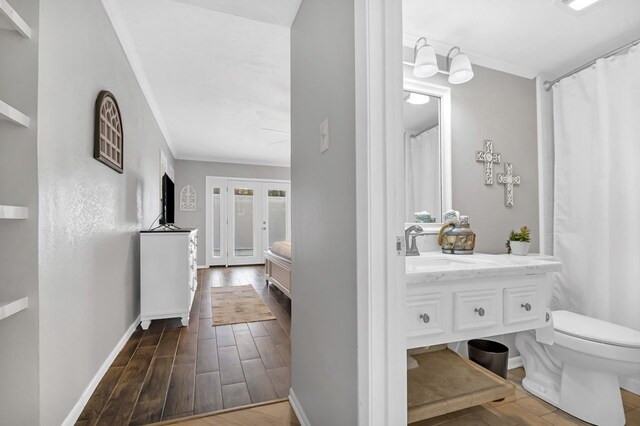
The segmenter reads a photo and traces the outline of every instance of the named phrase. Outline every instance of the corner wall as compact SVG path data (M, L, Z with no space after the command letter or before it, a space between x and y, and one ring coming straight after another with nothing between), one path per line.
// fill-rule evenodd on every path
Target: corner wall
M9 104L30 117L30 128L25 128L0 119L0 204L29 207L29 215L27 220L0 219L0 305L28 296L28 309L0 321L0 425L37 425L39 421L38 408L38 183L37 156L38 96L38 30L39 0L11 0L11 5L33 30L31 39L24 38L12 30L0 30L0 55L2 62L0 69L0 99Z
M139 314L139 230L149 227L160 211L160 149L164 151L170 164L173 158L136 79L101 2L97 0L42 0L40 12L41 25L39 106L38 163L41 214L39 222L40 296L40 415L43 426L61 424L112 350ZM121 108L124 131L124 174L119 174L93 159L93 117L96 98L100 90L108 90L115 94Z
M199 228L199 240L197 260L200 266L206 265L206 177L211 176L256 179L290 180L291 176L290 168L214 162L183 160L176 160L175 165L175 188L176 194L175 219L178 227ZM186 185L194 186L197 196L197 206L195 212L180 212L179 203L180 190Z
M346 0L304 0L291 30L292 121L292 237L293 255L292 352L292 390L312 425L356 425L358 416L357 357L356 241L355 56L354 2ZM320 125L327 117L329 121L330 150L321 155L319 148Z

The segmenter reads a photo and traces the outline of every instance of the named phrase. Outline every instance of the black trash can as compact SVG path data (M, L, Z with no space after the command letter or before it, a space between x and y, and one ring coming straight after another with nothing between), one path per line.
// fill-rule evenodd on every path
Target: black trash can
M506 380L509 355L509 351L508 347L500 343L488 340L480 339L475 339L468 341L468 355L470 360L500 376Z

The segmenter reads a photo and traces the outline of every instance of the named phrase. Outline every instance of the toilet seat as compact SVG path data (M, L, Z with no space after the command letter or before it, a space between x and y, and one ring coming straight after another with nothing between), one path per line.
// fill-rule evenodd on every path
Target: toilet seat
M626 327L582 315L567 311L562 310L553 312L553 321L555 332L576 338L603 344L628 348L640 349L640 332Z

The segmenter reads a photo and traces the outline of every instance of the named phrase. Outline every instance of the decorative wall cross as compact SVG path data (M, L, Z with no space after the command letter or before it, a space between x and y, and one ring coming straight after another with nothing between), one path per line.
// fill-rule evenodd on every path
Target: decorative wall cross
M476 161L480 162L484 162L485 170L485 185L493 185L493 164L496 163L496 164L501 162L501 153L493 153L493 142L490 140L484 140L485 147L485 151L476 151Z
M521 181L521 176L514 176L513 169L513 165L510 163L504 163L505 174L498 174L498 182L505 185L505 207L512 207L514 204L514 185L520 185Z

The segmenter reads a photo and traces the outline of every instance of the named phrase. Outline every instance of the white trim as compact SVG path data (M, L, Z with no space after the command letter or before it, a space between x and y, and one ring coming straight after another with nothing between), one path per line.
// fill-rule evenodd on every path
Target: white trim
M302 426L312 426L293 390L293 388L290 388L288 399L290 404L298 419L298 420Z
M533 79L539 74L540 70L504 61L475 52L467 50L464 46L460 46L463 53L467 55L472 63L484 67L522 77L529 79ZM428 37L428 42L434 49L438 55L445 57L454 45L444 42L434 40ZM403 35L403 45L413 50L416 40L422 36L405 33Z
M197 269L208 269L209 267L210 266L204 265L197 265Z
M26 38L31 38L32 34L32 31L30 27L23 19L11 6L6 0L0 0L0 16L3 16L14 28L19 34Z
M4 119L9 121L15 124L28 128L30 125L30 118L26 115L15 108L11 106L5 102L0 100L0 119Z
M256 161L244 159L231 159L205 155L194 156L192 155L181 155L174 157L178 160L189 161L193 161L212 162L233 164L244 165L265 166L270 167L279 167L288 168L292 167L290 163L285 163L262 161L256 160Z
M91 396L97 387L99 383L117 356L136 329L141 320L141 316L138 316L125 333L112 351L107 357L94 376L76 403L62 423L62 426L70 426L74 425Z
M452 144L451 140L452 130L451 123L452 119L451 106L451 88L431 83L416 79L405 77L403 83L404 90L420 93L440 98L440 115L439 119L440 133L440 150L441 154L440 158L441 176L441 202L442 216L447 211L452 210Z
M622 388L630 392L640 395L640 376L627 376L625 377L621 377L619 378Z
M26 207L18 206L0 205L0 219L28 219L28 208Z
M514 357L510 357L508 361L508 365L507 369L510 370L517 368L523 367L523 361L521 356L518 356Z
M357 222L357 267L358 426L407 424L406 328L404 315L405 291L404 256L397 254L395 247L396 237L404 234L404 163L402 137L402 3L396 0L355 0L356 159L356 188Z
M0 320L7 318L24 310L28 308L28 300L27 296L22 298L0 306Z
M176 149L165 121L162 115L158 104L152 91L131 35L129 31L117 0L101 0L102 4L117 37L145 98L163 136L174 158L178 158L179 153Z

